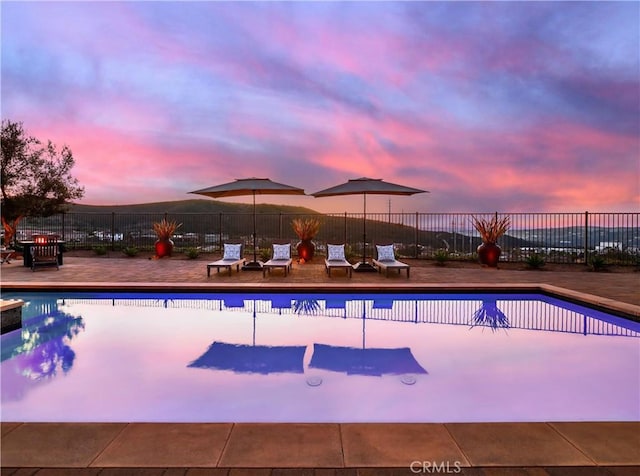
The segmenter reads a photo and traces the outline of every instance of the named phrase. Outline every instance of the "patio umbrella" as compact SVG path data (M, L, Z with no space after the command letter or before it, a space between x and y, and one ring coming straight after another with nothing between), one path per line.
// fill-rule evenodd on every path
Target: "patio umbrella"
M318 198L323 197L358 194L362 194L364 199L363 228L363 252L362 261L353 267L355 271L377 271L371 264L366 262L366 198L367 194L399 195L409 196L419 193L428 193L428 191L386 182L379 179L374 179L364 177L356 179L351 179L347 182L321 191L316 192L310 195Z
M305 193L303 189L275 182L265 178L247 178L245 179L236 179L235 181L195 191L189 193L204 195L213 198L231 197L238 196L253 195L253 243L254 253L252 262L245 264L243 270L262 270L262 263L257 260L256 237L256 210L255 195L277 194L284 195L304 195Z

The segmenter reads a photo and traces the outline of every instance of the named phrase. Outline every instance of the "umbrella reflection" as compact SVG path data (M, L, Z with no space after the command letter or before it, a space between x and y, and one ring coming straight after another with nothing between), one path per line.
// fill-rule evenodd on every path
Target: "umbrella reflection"
M391 375L424 374L428 373L416 360L409 347L391 348L366 348L366 305L362 300L362 348L342 346L335 346L317 343L313 344L313 353L308 368L323 369L338 372L342 372L349 375L381 376L387 374ZM372 307L382 309L392 309L393 300L377 300Z
M304 373L303 363L306 346L276 346L256 345L256 303L254 299L252 321L253 325L252 334L252 344L236 344L214 341L202 355L188 365L188 367L218 370L228 370L238 373L256 373L260 374L281 373ZM233 306L240 307L240 297L235 299L225 299L225 307ZM244 307L244 299L241 303Z
M203 355L188 365L188 367L218 370L229 370L239 373L254 373L265 374L286 372L303 374L303 360L306 347L302 346L273 346L233 344L221 342L214 342Z
M346 373L350 375L381 376L385 374L395 375L410 374L427 374L426 370L419 364L408 347L400 348L365 348L343 347L320 344L314 344L313 356L308 367Z

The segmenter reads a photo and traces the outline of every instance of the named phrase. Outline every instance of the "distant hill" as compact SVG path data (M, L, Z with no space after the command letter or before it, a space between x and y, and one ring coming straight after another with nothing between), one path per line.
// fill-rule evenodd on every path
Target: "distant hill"
M124 214L133 213L174 214L207 213L215 214L252 213L254 207L250 204L232 203L209 199L191 199L186 200L123 205L113 205L103 206L74 204L70 206L68 211L72 213L111 213ZM309 208L283 205L263 204L256 204L257 213L276 213L314 215L320 213Z

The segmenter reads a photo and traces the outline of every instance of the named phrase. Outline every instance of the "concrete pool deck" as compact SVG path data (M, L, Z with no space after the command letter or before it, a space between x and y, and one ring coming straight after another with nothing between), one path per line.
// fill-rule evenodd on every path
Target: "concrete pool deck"
M205 423L197 424L124 423L36 423L2 422L1 475L59 475L221 475L375 475L386 476L404 474L533 475L631 475L640 474L640 422L567 422L379 424L248 424ZM50 289L87 286L164 288L190 288L220 290L316 289L320 290L405 289L436 291L440 289L541 290L640 317L640 273L629 270L596 273L579 266L546 267L545 271L530 271L516 265L505 265L497 269L451 263L443 267L411 260L411 279L393 274L389 277L373 273L354 273L351 279L338 272L327 278L322 266L314 263L295 264L288 277L276 272L264 278L260 272L214 273L207 279L205 258L190 260L176 258L160 260L66 256L62 268L33 272L17 260L1 267L3 291L16 288Z

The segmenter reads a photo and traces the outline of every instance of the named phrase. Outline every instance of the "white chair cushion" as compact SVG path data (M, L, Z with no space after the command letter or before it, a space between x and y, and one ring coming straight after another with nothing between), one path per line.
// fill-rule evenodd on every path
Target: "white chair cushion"
M345 260L345 244L339 245L334 245L328 244L328 250L327 257L329 261L336 261Z
M224 248L223 257L224 260L236 260L240 259L241 248L242 244L224 244Z
M273 244L273 260L286 260L290 259L291 255L290 250L291 248L289 244Z
M395 256L394 252L393 245L376 245L378 254L378 261L395 261Z

